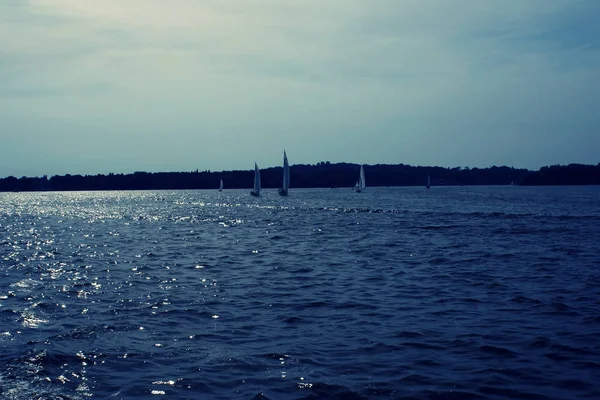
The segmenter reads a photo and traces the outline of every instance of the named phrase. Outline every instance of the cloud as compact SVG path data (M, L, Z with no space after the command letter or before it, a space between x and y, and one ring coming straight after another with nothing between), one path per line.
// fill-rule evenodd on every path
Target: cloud
M0 118L0 128L60 142L68 149L73 137L85 137L100 152L118 152L122 170L160 169L147 158L162 159L169 151L178 153L174 168L195 169L200 157L211 169L244 167L272 146L262 165L279 163L279 148L296 149L297 162L315 162L320 160L455 165L511 164L534 167L547 163L575 161L596 162L589 146L600 144L592 134L600 127L593 105L598 103L600 54L598 46L600 7L595 1L539 0L505 3L489 0L422 1L400 0L287 0L250 0L241 2L178 0L167 2L155 0L102 1L32 0L4 5L0 13ZM124 149L113 149L102 141L105 136L119 137ZM588 144L571 145L566 153L564 143L570 136ZM56 171L62 171L59 159L44 155ZM55 128L49 133L44 122L24 124L33 116L35 121L51 121ZM103 170L101 156L91 170Z

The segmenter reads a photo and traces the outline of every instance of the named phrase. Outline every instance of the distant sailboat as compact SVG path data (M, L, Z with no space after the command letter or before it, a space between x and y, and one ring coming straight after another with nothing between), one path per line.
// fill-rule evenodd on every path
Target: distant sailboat
M365 177L364 173L364 169L362 165L361 166L360 168L359 179L356 186L356 191L360 193L361 192L365 189L366 185Z
M516 186L516 184L514 180L511 182L511 186Z
M430 179L430 175L428 175L427 179L427 183L426 188L429 189L430 189L431 183L430 185L431 180Z
M287 196L288 194L289 185L290 181L290 174L288 161L287 156L285 151L284 149L283 170L283 179L282 186L279 190L279 195L283 196Z
M223 180L221 179L220 181L220 185L218 190L219 192L223 190Z
M259 196L261 187L260 172L256 162L255 163L254 183L253 190L249 193L253 196Z

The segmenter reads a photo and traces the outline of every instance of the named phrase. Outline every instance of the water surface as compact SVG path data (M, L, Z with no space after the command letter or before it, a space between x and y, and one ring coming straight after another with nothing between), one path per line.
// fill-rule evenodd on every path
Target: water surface
M0 193L0 399L164 398L169 399L291 398L500 399L600 399L600 187L435 187L429 190L422 188L369 188L359 195L348 189L290 190L290 197L279 197L274 189L255 199L246 190L125 192Z

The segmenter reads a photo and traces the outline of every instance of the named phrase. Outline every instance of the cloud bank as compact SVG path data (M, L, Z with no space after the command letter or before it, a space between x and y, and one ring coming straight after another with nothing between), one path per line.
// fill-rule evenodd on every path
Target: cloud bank
M244 2L177 0L167 2L156 0L32 0L3 2L0 11L0 175L22 175L208 169L250 169L255 160L262 166L278 165L285 147L293 164L325 160L370 163L403 163L419 165L471 166L508 165L535 168L547 164L577 162L599 163L600 119L595 109L600 97L600 2L583 0L527 0L509 3L489 0L327 0L249 0Z

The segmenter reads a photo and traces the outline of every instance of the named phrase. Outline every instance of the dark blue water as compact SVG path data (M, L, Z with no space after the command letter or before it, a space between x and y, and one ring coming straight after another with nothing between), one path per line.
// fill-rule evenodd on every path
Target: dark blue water
M250 197L246 191L0 193L0 399L162 398L167 399L295 398L314 399L600 399L600 188L436 187L432 188L369 188L359 195L349 189L293 190L287 199L267 190L260 198Z

